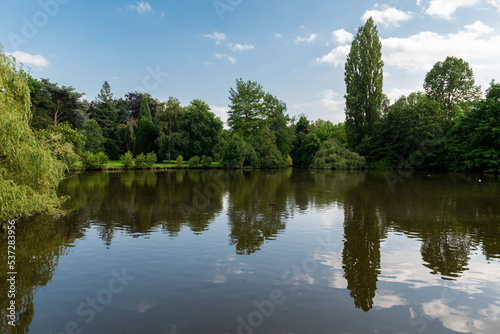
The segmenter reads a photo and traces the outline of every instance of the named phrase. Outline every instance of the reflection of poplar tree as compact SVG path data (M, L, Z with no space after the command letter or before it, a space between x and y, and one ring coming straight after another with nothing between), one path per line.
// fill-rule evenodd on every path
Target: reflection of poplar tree
M366 312L373 308L373 299L375 296L377 277L380 272L380 231L375 208L370 204L369 197L364 202L362 197L363 193L359 191L348 192L345 201L344 243L343 258L343 262L344 276L348 282L348 288L357 308L360 308Z

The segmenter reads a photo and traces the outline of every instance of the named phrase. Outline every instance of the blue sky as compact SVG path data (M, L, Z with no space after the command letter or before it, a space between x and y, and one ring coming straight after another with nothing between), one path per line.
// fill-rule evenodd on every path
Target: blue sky
M285 102L291 115L306 114L310 120L320 118L338 123L344 120L344 63L353 35L370 15L376 20L383 46L384 70L384 91L393 101L401 95L422 89L423 79L435 62L444 60L448 56L460 57L469 62L475 73L476 81L485 90L493 78L500 82L500 0L422 0L358 1L354 2L325 0L155 0L143 1L121 0L45 0L35 1L1 0L0 5L0 42L6 51L31 68L35 77L49 79L62 85L73 86L77 91L85 93L89 101L95 98L104 81L109 81L115 96L119 97L132 90L144 91L163 101L174 95L185 105L195 98L205 100L224 121L229 92L238 78L260 82L263 88Z

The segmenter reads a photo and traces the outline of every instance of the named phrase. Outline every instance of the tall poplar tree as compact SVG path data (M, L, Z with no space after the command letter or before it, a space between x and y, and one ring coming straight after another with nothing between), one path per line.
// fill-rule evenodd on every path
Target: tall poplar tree
M368 137L373 136L375 127L380 119L383 96L382 88L383 86L383 65L381 49L381 43L378 36L378 30L372 18L369 18L364 26L360 27L354 39L345 65L346 101L346 134L349 146L355 149L359 146L364 137Z
M155 141L157 136L155 127L153 123L147 97L145 96L143 97L140 109L138 122L138 126L136 130L136 146L135 150L136 154L144 153L145 154L156 151Z

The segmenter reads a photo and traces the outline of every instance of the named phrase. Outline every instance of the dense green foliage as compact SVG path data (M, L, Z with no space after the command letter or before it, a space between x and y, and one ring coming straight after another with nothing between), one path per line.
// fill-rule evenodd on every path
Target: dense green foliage
M88 170L100 170L104 168L105 166L109 161L109 157L102 151L101 152L95 153L89 152L85 152L82 157L83 159L83 167Z
M29 87L23 72L12 59L8 58L0 48L0 220L3 221L40 212L54 212L60 202L56 190L63 176L63 163L59 162L50 150L37 140L35 135L29 127L29 120L31 116L30 108L31 104Z
M324 142L314 157L311 166L315 168L334 169L359 169L366 168L366 160L358 154L349 150L335 139L331 139Z
M346 120L345 124L348 143L351 148L358 148L365 136L373 137L377 124L380 120L383 95L382 91L383 81L383 65L381 49L381 43L379 39L377 29L372 18L369 18L364 26L360 27L353 41L345 66L345 77L346 89L345 100Z
M135 150L136 154L145 153L155 151L156 148L155 141L157 137L156 129L153 122L149 106L147 101L147 97L144 97L141 104L138 121L138 126L135 133L136 141L136 146Z
M173 157L184 154L185 149L187 145L188 134L185 130L185 111L176 98L171 97L166 103L161 105L161 109L155 117L155 125L158 133L158 137L156 140L159 150L159 154L161 158L171 160Z

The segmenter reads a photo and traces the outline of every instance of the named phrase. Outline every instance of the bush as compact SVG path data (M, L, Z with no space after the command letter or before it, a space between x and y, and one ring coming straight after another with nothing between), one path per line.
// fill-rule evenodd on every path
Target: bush
M291 155L287 155L285 158L285 164L290 167L293 166L293 161L291 157L289 156Z
M142 153L140 153L135 159L135 167L136 169L140 169L147 168L146 156Z
M109 158L108 157L104 152L100 152L95 154L91 152L87 152L83 154L83 167L88 170L98 170L103 169L105 165L109 162Z
M191 158L188 161L188 163L189 167L193 168L194 167L198 167L198 166L200 163L200 158L199 156L195 156Z
M120 161L125 169L129 169L133 168L134 164L133 156L131 152L129 151L120 157Z
M157 161L157 157L155 153L153 152L151 152L146 155L146 163L148 168L154 167L153 166Z
M201 160L201 163L203 167L209 167L211 166L213 161L212 157L208 156L203 156Z
M330 139L332 140L325 141L315 155L311 166L315 168L336 169L359 169L366 168L366 162L365 158L354 152L351 152L335 139Z
M182 155L179 155L177 158L176 163L178 167L182 167L182 166L184 163L184 159Z

